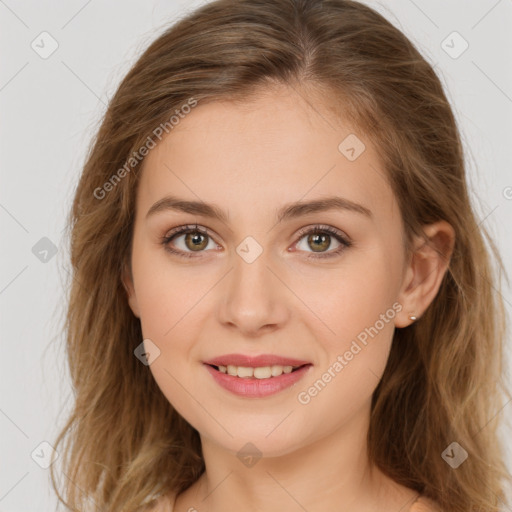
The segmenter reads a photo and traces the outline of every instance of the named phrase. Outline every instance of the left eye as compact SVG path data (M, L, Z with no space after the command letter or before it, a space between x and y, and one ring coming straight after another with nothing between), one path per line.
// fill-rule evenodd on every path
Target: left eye
M314 247L313 254L306 256L309 258L325 258L337 256L339 254L346 248L350 247L353 243L343 233L330 226L315 226L312 228L306 228L300 231L299 236L299 240L296 245L298 246L300 242L303 238L306 238L307 247ZM339 246L335 250L329 251L325 251L331 244L333 238L338 242Z
M302 229L298 235L298 241L293 245L297 247L304 238L308 247L313 247L312 254L308 255L307 258L322 258L336 256L344 250L352 245L351 241L341 232L329 226L313 226L315 227ZM193 253L204 252L208 247L208 240L213 244L213 248L217 247L207 230L202 229L196 225L178 228L162 239L162 243L167 251L173 254L184 257L196 257ZM176 249L171 245L171 241L184 237L182 241L182 247ZM330 251L326 251L331 245L332 237L338 242L339 246L334 250Z
M321 231L313 231L308 234L302 236L299 241L296 245L296 247L307 252L308 248L314 247L313 252L318 253L322 253L327 251L332 244L333 239L338 243L338 247L343 243L334 236ZM304 241L302 247L300 247L300 242Z

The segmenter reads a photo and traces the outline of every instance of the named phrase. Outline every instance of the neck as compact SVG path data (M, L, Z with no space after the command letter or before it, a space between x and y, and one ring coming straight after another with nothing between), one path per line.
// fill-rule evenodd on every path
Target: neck
M366 436L369 422L369 408L365 408L356 416L352 417L350 424L343 426L328 436L279 456L263 456L251 465L245 465L235 453L228 451L210 439L202 438L202 447L206 470L197 482L177 498L175 511L196 510L203 512L227 512L244 510L244 512L295 510L299 511L342 510L352 512L398 510L406 511L417 496L416 492L396 484L368 461Z

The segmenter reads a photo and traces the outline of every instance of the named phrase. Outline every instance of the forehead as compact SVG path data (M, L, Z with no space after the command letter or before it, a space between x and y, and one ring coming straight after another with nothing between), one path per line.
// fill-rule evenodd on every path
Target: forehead
M169 193L192 200L203 200L219 204L228 211L250 206L264 212L283 203L337 194L362 204L373 210L388 210L396 214L396 203L379 160L377 150L368 139L323 105L289 88L265 91L245 102L215 101L204 104L200 103L187 114L182 115L178 123L146 157L139 186L138 201L139 207L144 214L156 200Z

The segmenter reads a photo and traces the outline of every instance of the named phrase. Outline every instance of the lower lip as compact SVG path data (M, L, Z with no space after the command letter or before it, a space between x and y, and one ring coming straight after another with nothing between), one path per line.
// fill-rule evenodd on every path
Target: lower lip
M291 386L300 380L308 371L313 366L309 364L298 369L288 374L284 373L279 376L266 379L248 378L242 378L223 373L209 365L205 365L207 369L219 385L236 395L251 398L261 398L275 394Z

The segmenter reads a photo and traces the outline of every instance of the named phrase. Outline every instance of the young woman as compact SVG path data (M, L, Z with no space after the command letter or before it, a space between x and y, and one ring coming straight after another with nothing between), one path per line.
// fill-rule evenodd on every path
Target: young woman
M500 409L510 397L502 370L503 312L484 237L468 198L463 150L452 110L434 70L401 32L370 8L350 0L217 0L204 6L172 26L148 48L121 83L110 104L82 172L70 216L72 276L67 321L67 350L76 403L56 443L64 459L65 486L58 496L71 510L199 512L260 511L498 511L504 503L507 471L497 433Z

